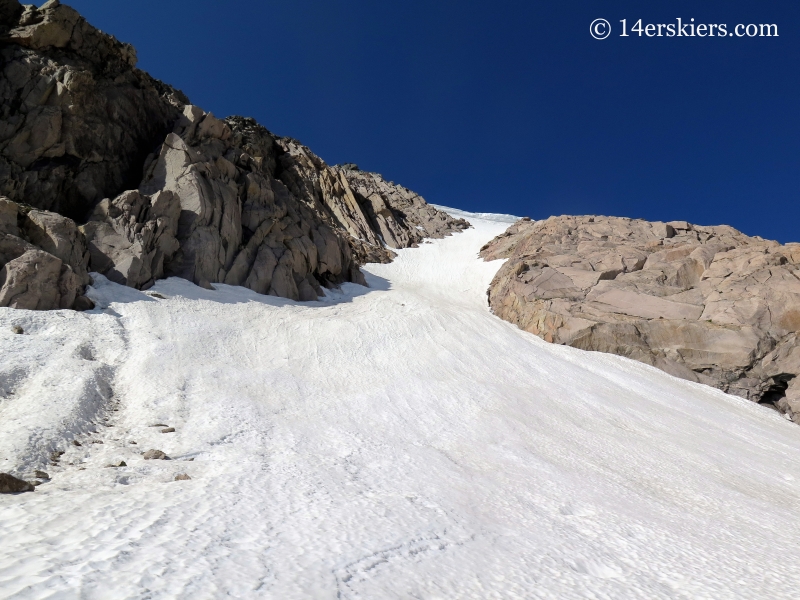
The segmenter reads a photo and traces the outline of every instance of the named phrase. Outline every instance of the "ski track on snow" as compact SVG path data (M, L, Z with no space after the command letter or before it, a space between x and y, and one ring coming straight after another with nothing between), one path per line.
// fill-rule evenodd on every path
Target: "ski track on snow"
M764 408L619 357L550 345L489 314L485 290L501 262L485 263L476 257L479 247L509 225L504 217L468 216L475 229L401 252L393 264L365 266L370 290L349 283L319 302L297 303L223 285L208 291L177 279L161 281L145 294L97 278L92 293L99 307L89 313L0 310L0 471L44 469L53 477L34 493L0 496L0 597L7 598L442 598L743 598L792 598L800 587L800 428ZM144 461L139 454L152 447L167 452L171 461ZM161 434L157 422L177 428L175 433ZM191 475L191 481L172 481L179 472ZM122 459L128 467L103 468ZM18 323L26 335L9 332Z

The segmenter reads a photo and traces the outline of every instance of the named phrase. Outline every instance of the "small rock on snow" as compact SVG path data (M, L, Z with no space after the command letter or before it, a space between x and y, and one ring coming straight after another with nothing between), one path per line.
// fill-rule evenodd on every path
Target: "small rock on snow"
M163 452L159 450L155 449L150 449L144 453L143 458L146 460L154 460L152 459L161 460L169 460L169 457Z
M4 473L0 473L0 493L6 494L23 492L34 491L35 487L26 481L17 478L9 474Z

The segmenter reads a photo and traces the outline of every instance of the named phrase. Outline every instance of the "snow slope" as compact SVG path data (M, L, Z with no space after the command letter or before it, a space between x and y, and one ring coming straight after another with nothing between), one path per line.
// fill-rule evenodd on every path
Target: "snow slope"
M301 304L222 285L212 292L175 279L160 282L147 295L97 279L94 295L101 307L90 313L0 311L0 470L45 468L53 478L32 493L0 497L0 597L27 598L547 598L796 598L800 584L800 428L767 409L618 357L550 345L490 315L485 302L486 287L500 264L479 261L478 248L506 228L507 222L471 218L475 229L401 253L393 264L367 266L369 289L350 284L319 302ZM144 461L139 453L150 448L163 449L172 461ZM65 450L57 466L47 465L50 451ZM161 434L156 422L177 428L175 433ZM25 336L9 332L13 324L24 326ZM172 481L180 473L190 474L191 481ZM122 459L128 467L103 468Z

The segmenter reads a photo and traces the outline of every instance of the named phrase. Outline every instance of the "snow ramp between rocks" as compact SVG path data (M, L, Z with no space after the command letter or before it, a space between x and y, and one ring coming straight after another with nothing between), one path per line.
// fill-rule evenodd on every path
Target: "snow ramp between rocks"
M218 284L210 291L177 279L161 280L145 294L95 278L96 310L67 319L63 311L40 313L0 309L0 373L13 375L0 400L0 465L20 475L46 469L50 478L33 493L0 496L0 597L167 598L511 598L791 598L800 586L800 457L800 429L762 407L623 358L549 344L490 314L485 290L501 263L480 261L477 250L507 227L507 221L471 215L472 230L400 252L393 264L365 266L369 289L350 283L315 302L299 303ZM144 460L143 451L161 449L171 460ZM33 419L42 435L27 435Z

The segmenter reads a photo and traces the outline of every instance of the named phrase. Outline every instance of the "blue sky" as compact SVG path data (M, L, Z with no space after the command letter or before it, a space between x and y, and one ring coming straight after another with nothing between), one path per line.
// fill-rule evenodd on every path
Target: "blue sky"
M695 2L558 1L546 2L399 1L139 0L135 2L67 1L98 27L137 47L140 67L183 90L194 103L219 115L250 115L277 134L298 138L329 163L352 162L420 192L428 201L469 210L501 212L541 218L554 214L603 214L661 220L683 219L702 224L727 223L748 233L786 242L800 239L800 2L713 1ZM673 24L679 19L710 24L778 24L779 37L620 37L620 21ZM609 20L613 33L605 40L593 40L588 27L596 17Z

